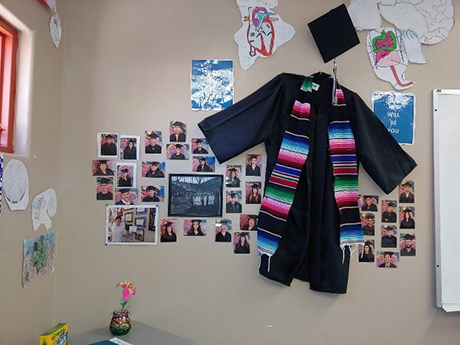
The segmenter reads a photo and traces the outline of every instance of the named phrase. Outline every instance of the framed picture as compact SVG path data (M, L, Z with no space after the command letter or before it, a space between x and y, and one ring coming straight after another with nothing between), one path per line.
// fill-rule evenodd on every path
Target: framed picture
M137 207L136 210L136 214L145 214L147 213L147 209L144 207Z
M146 223L146 217L139 217L135 219L135 225L139 227L145 227Z
M158 205L133 206L131 205L126 206L120 205L107 205L106 212L105 243L107 245L156 245L158 242ZM146 210L145 216L139 217L132 216L136 213L137 208L147 209ZM150 231L144 231L145 229Z
M168 216L199 217L218 217L222 216L223 182L223 175L169 174L169 188L168 211Z

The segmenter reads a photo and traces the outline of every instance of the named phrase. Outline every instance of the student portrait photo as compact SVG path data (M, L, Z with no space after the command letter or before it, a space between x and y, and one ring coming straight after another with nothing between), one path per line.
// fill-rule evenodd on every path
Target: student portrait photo
M232 240L231 229L231 220L229 219L217 219L215 225L215 242L231 242Z
M240 202L242 198L242 192L240 191L227 191L226 194L226 201L227 199L226 206L226 212L229 213L242 213L242 205Z
M382 252L377 252L377 258L376 263L377 267L382 268L397 268L398 262L398 257L399 253L395 253L391 251L386 251Z
M189 148L188 144L172 144L172 143L168 145L167 154L166 152L167 159L176 160L184 160L188 159L188 148Z
M242 230L253 231L257 231L257 222L258 216L256 215L241 214L240 217L240 229Z
M359 250L358 261L361 262L371 262L373 263L375 259L374 250L374 240L366 240L364 244L364 246L360 245L359 246Z
M165 219L160 222L160 242L177 242L176 227L177 229L177 220L175 219Z
M361 207L361 211L372 212L376 212L378 211L377 207L378 201L378 196L368 195L364 195L362 196Z
M134 163L117 163L117 187L135 187L136 185L136 164Z
M415 200L414 189L415 186L413 181L411 181L407 180L402 182L399 189L399 202L402 203L414 203Z
M382 226L381 235L381 247L384 248L395 248L397 245L397 239L395 235L397 234L396 227L392 225L384 225Z
M145 153L148 154L159 154L163 151L161 150L162 136L161 131L145 131L146 136L145 137Z
M170 128L169 132L170 136L170 142L185 142L186 140L186 125L184 122L178 121L172 121L170 124Z
M416 249L415 234L413 233L401 233L400 250L400 255L403 256L416 256Z
M204 154L209 154L209 145L207 144L207 140L204 138L195 138L191 140L191 149L193 154L199 154L203 155Z
M114 176L115 165L115 161L111 160L93 160L92 163L92 170L93 176Z
M384 200L381 205L382 209L382 222L387 223L395 223L397 222L397 218L396 211L395 213L394 209L396 206L396 201L392 200Z
M140 138L135 136L130 136L120 135L120 159L127 160L137 160L139 156L139 146L138 148Z
M118 134L110 133L99 133L98 135L99 153L99 157L115 157L115 159L118 155Z
M144 202L157 202L164 201L164 186L145 185L141 187L141 201Z
M234 243L234 253L237 254L249 254L250 252L249 235L250 237L249 232L235 232L233 239Z
M366 236L374 236L375 234L375 215L372 213L361 213L361 222L363 230L363 234Z
M412 207L408 206L406 207L400 207L399 213L400 229L415 229L415 207Z
M246 203L249 204L261 204L262 198L261 194L260 193L261 186L261 182L246 182Z
M96 200L113 200L113 178L102 177L98 177L97 180Z
M261 176L261 154L247 154L246 159L246 176Z
M226 187L233 188L239 188L241 185L240 175L241 173L241 165L227 165L226 170L226 175L225 173L226 179Z
M195 172L214 172L215 170L215 157L206 156L195 156L193 157L192 166L192 171Z
M138 203L137 198L138 200L138 189L136 188L119 188L121 189L116 189L115 198L115 205L133 205Z
M165 176L165 162L151 161L142 161L142 171L141 173L142 177L151 178L164 178Z
M184 230L183 235L186 236L205 236L206 234L206 219L185 219L184 222Z

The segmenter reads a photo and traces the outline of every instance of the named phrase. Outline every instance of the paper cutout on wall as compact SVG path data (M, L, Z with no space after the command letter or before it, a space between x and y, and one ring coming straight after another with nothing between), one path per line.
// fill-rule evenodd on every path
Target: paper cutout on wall
M24 239L23 266L23 285L24 287L54 272L55 250L55 233L50 233L34 238Z
M48 231L51 228L52 224L50 217L52 217L56 214L57 208L57 199L56 194L54 189L49 189L44 192L38 195L33 199L32 204L32 218L33 230L36 231L42 223L43 223Z
M245 70L251 67L258 57L266 58L272 56L278 47L289 40L294 36L295 32L294 28L290 25L284 22L279 15L272 10L278 5L278 0L236 0L240 10L242 18L242 27L234 36L235 41L238 45L238 53L241 67Z
M0 217L1 219L2 211L2 190L3 172L3 164L4 160L3 158L3 154L0 154Z
M375 0L351 0L348 9L357 30L368 29L375 29L381 26L380 14L386 20L396 26L399 30L403 31L410 30L414 32L420 42L424 44L436 44L446 38L453 27L454 23L453 14L454 12L452 0L383 0L379 1Z
M55 12L57 11L56 2L56 0L42 0Z
M394 92L374 92L372 97L373 111L382 122L398 143L403 144L414 144L415 117L415 95L410 93L403 94Z
M11 211L19 210L23 210L27 207L29 199L29 182L27 170L23 163L21 161L14 159L9 161L4 170L3 181L3 190L5 198L9 207Z
M60 43L62 30L61 29L61 23L58 14L55 14L51 16L49 25L51 38L56 48L58 48Z
M227 108L233 104L233 97L234 93L233 82L233 60L191 60L191 110L221 110Z
M380 79L390 82L396 90L403 90L413 86L414 82L405 80L405 72L409 61L405 50L402 46L402 39L399 31L390 27L386 27L370 31L367 35L366 44L369 57L375 73Z

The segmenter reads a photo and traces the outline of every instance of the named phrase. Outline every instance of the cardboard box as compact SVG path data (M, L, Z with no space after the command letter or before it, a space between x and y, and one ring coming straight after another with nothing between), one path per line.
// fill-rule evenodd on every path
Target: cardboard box
M68 327L66 323L62 324L60 323L41 335L39 345L67 345L68 335Z

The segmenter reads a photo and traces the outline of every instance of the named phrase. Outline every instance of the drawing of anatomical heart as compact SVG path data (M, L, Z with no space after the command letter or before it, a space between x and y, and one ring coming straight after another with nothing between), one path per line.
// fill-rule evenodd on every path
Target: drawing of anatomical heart
M367 49L369 57L375 73L380 79L390 82L396 90L402 90L406 89L414 85L414 82L405 80L405 72L409 61L407 56L406 49L404 49L403 42L400 32L396 29L389 27L385 27L370 31L367 35Z
M252 66L257 57L268 57L272 56L278 47L289 40L294 36L295 32L292 26L284 22L268 5L275 8L278 4L277 0L236 0L241 12L243 25L240 29L233 37L238 45L238 52L241 67L246 70Z

